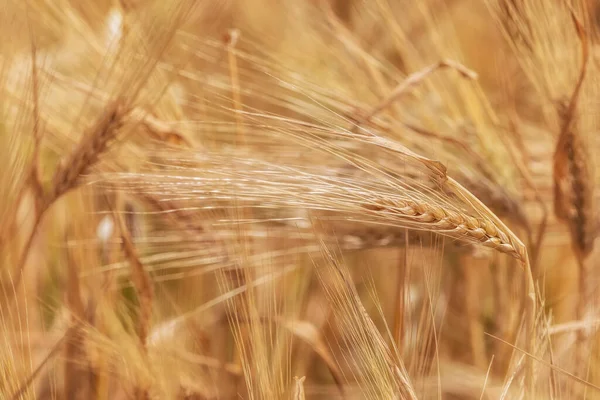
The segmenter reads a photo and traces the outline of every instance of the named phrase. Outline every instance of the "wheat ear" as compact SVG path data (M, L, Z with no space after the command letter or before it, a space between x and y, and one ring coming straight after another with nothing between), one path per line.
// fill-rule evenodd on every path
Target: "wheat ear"
M425 202L407 201L392 201L385 199L381 199L375 204L363 205L366 209L378 212L389 213L400 219L405 219L427 230L460 239L473 241L501 252L506 253L522 261L525 257L524 245L513 235L508 234L493 221L482 217L476 217L440 206Z
M101 154L105 152L109 143L115 136L122 123L123 110L121 101L116 101L109 105L101 116L84 135L73 151L61 161L53 176L51 190L40 193L37 203L36 214L32 230L28 236L17 263L16 277L13 283L15 288L19 287L29 252L39 225L45 213L57 199L79 185L81 176L88 172L91 167L97 162Z

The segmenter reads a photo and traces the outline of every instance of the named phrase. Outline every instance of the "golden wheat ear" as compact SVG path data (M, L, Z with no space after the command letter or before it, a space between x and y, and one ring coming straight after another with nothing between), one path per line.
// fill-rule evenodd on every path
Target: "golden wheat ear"
M582 87L587 73L589 60L589 40L582 24L573 13L573 18L582 46L582 62L580 74L568 103L559 108L561 127L554 154L554 197L555 213L558 218L567 224L571 233L571 239L573 248L578 258L582 264L593 248L595 229L595 203L592 184L593 164L589 155L587 141L578 128L578 104Z
M75 188L81 183L80 178L90 171L91 167L96 163L107 148L110 141L114 139L122 123L121 102L113 102L104 113L89 129L83 136L78 144L60 163L55 172L49 189L44 190L40 189L36 202L38 206L35 210L35 221L19 257L16 265L14 285L18 287L20 283L24 268L37 228L46 212L57 199Z

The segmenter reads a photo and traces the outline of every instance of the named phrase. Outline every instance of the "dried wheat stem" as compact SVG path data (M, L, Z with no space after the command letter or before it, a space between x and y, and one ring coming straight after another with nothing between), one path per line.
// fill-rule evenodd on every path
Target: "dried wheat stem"
M39 96L39 80L37 62L37 47L33 38L33 34L29 33L32 37L31 44L31 52L32 64L31 68L32 84L33 106L32 112L33 114L33 122L34 144L31 165L31 169L29 175L29 179L33 187L38 204L43 194L43 188L40 176L40 152L43 133L40 121ZM37 208L41 205L35 204Z
M66 393L76 399L85 396L86 386L86 381L84 377L85 368L82 363L86 358L85 341L84 330L80 328L75 328L79 323L85 319L85 308L82 298L78 268L72 254L69 253L67 263L67 305L70 311L71 327L67 332L67 337L65 345L64 385Z
M132 280L136 290L140 305L140 313L138 327L138 335L141 344L145 347L151 321L152 311L153 292L152 279L144 268L141 262L137 251L133 242L129 228L127 227L122 215L115 211L113 213L115 219L118 223L122 238L122 246L125 256L130 263Z
M461 64L455 61L447 59L449 60L442 60L425 68L410 75L404 80L383 100L369 111L359 120L359 124L368 122L378 114L390 106L404 95L411 88L420 83L430 75L438 70L449 68L456 70L463 77L473 80L477 78L477 74ZM355 130L358 126L358 124L354 128Z
M236 122L237 138L240 144L245 143L245 134L243 128L243 123L241 111L242 111L242 103L241 98L238 65L237 59L235 51L235 47L239 41L240 31L236 29L231 29L226 36L226 42L228 57L233 107Z
M121 234L123 252L131 267L131 276L139 302L139 318L137 327L139 340L144 354L147 355L147 339L151 323L154 292L151 278L141 262L133 241L130 230L127 226L121 213L113 209L113 214L114 218L118 223ZM140 387L136 387L136 400L149 399L149 393L147 389Z
M399 267L397 271L396 284L396 292L394 330L394 340L396 345L401 353L403 352L405 345L405 323L406 317L405 313L408 313L408 321L411 317L410 312L406 306L409 302L408 291L411 281L410 277L411 267L408 255L409 248L408 235L408 229L405 229L405 235L404 248L398 263Z

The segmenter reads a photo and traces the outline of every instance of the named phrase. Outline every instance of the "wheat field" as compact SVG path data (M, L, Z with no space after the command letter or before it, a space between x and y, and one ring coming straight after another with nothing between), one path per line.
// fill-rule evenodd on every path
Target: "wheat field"
M582 0L4 0L1 8L0 75L0 399L398 399L600 399L599 250L593 245L600 226L597 165L600 140L600 2Z

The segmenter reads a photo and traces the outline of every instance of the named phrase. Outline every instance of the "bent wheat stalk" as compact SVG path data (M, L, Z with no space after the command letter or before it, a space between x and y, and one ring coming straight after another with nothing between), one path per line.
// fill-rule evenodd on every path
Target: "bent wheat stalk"
M147 342L148 332L150 331L152 312L152 306L154 295L152 280L141 262L131 234L130 229L126 224L122 214L115 208L113 211L113 215L118 224L121 235L123 252L131 268L131 275L138 299L139 303L139 318L137 332L144 356L148 357ZM136 399L141 400L150 398L147 389L142 387L136 387Z
M428 76L441 69L452 69L458 72L464 78L474 80L477 78L477 74L456 61L448 59L444 59L410 75L397 86L392 91L388 96L370 110L359 120L357 125L352 129L357 129L361 123L370 122L376 116L386 109L408 92L408 90L425 80Z

